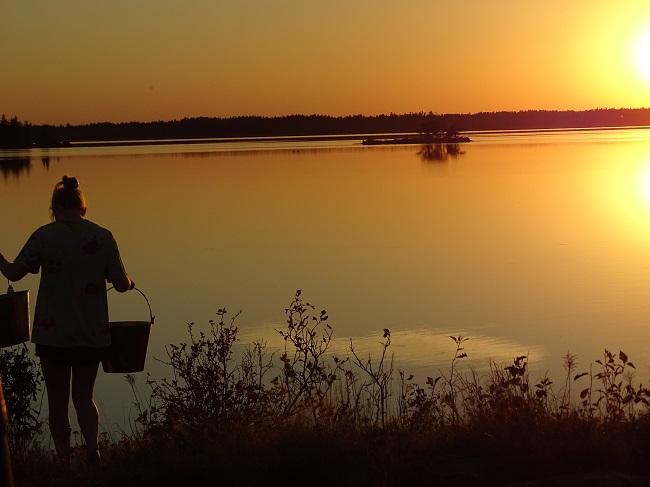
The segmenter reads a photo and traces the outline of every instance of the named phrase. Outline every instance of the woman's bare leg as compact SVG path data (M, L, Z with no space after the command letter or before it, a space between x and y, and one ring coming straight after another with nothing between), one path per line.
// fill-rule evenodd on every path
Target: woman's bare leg
M95 363L72 367L72 399L77 415L78 422L87 447L89 458L92 462L96 455L98 461L98 447L99 413L93 397L94 386L98 370L99 362Z
M41 356L40 361L47 391L49 412L49 425L51 433L57 453L61 461L69 462L71 429L68 411L69 407L70 387L71 367L66 365L61 364Z

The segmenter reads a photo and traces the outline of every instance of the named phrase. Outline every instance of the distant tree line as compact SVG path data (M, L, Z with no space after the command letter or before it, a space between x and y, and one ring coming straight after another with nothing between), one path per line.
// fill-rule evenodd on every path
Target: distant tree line
M55 128L48 125L33 125L28 122L19 121L17 117L7 119L5 115L0 115L0 149L10 149L32 147L50 147L60 145L60 140L55 133Z
M0 121L0 148L40 146L44 147L61 145L70 142L125 140L220 138L282 136L335 135L402 133L420 132L425 127L453 127L455 131L476 131L530 129L640 126L650 126L650 108L624 109L598 109L582 111L558 111L538 110L490 112L482 112L471 114L440 114L425 112L371 116L356 115L337 117L322 115L293 115L277 117L246 116L223 118L208 117L186 118L179 120L146 122L96 123L81 125L32 125L14 118L8 119L3 115Z
M21 122L15 117L8 119L3 114L0 118L0 148L17 148L24 147L31 145L30 130L30 124Z

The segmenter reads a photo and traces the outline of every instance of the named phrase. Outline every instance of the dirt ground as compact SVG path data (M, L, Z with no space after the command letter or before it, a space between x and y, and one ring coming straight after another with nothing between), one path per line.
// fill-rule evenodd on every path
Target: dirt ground
M585 474L571 474L521 482L503 484L499 487L650 487L650 477L646 476L638 476L627 473L611 472L593 472Z
M470 486L475 487L491 486L498 487L650 487L650 474L647 469L635 469L632 465L627 469L618 470L588 471L541 476L532 472L529 478L524 471L510 472L512 478L527 479L515 481L500 481L496 480L501 472L499 468L495 469L494 465L484 460L460 455L444 455L435 459L430 466L432 485L441 486L466 487Z

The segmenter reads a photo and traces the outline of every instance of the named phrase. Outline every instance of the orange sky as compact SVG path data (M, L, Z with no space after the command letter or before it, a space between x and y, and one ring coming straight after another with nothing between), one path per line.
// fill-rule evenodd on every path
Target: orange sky
M319 114L334 115L401 113L424 110L445 113L537 109L570 109L650 107L650 83L638 61L638 49L650 29L650 3L646 0L456 0L452 2L425 0L327 0L182 0L114 0L107 2L80 0L25 0L3 2L0 8L0 48L2 63L0 82L0 114L37 124L52 124L165 120L204 116ZM650 73L650 47L645 55Z

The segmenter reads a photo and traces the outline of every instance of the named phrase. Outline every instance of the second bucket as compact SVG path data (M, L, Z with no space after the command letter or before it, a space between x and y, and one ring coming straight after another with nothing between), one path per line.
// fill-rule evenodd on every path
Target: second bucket
M150 321L124 321L110 322L110 329L112 342L109 355L102 363L103 370L107 373L126 373L139 372L144 370L150 330L155 318L152 313L150 304L143 292L136 288L133 289L137 291L143 296L149 308Z
M27 341L30 339L30 320L29 297L29 291L15 291L10 283L6 294L0 296L0 348L14 346Z

